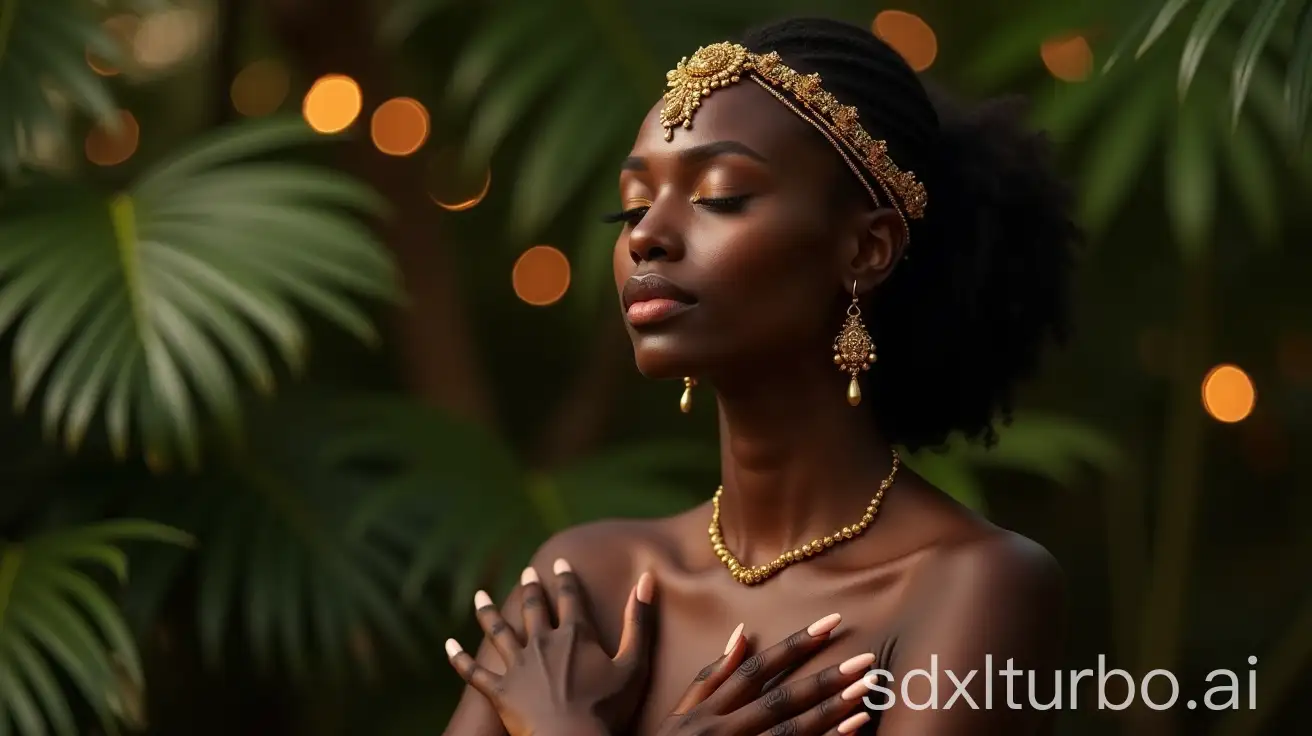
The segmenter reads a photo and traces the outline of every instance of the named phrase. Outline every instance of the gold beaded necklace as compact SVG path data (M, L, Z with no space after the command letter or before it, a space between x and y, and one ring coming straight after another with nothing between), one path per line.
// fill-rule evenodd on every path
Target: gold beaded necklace
M741 563L725 545L720 525L720 500L724 489L721 484L713 498L713 516L708 530L714 552L728 569L735 580L746 585L755 585L764 581L788 566L814 556L841 542L853 539L863 533L873 521L879 510L884 493L891 487L900 466L900 458L897 452L892 450L892 466L889 474L881 483L876 494L871 500L859 522L850 526L846 526L823 538L819 538L782 554L766 565L748 566Z

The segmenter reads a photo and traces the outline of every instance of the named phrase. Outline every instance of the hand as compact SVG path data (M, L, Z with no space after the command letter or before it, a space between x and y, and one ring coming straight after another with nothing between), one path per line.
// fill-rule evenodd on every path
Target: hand
M818 736L837 726L837 734L851 734L871 719L865 711L845 719L868 689L861 679L875 660L874 654L862 654L799 681L764 690L779 674L802 663L819 650L842 618L833 613L766 650L741 661L745 650L741 624L731 637L723 656L702 670L658 732L660 736Z
M579 583L565 559L555 561L557 627L553 627L544 592L534 568L527 568L522 575L525 640L522 644L484 591L474 597L478 621L507 666L503 676L481 667L454 639L447 640L447 652L454 669L496 708L510 736L557 736L623 732L644 693L648 673L654 579L645 572L629 595L618 653L612 658L600 645L595 629L586 612Z

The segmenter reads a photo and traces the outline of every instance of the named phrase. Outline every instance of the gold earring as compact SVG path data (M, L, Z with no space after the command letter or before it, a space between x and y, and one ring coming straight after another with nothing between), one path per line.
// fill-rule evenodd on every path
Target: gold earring
M858 302L857 281L854 280L852 303L848 308L844 325L834 343L834 351L833 362L843 371L849 374L850 378L847 394L848 403L852 406L858 406L862 398L858 377L861 372L867 370L876 361L875 346L861 319L861 313Z
M684 391L681 397L679 405L682 413L690 413L692 406L692 390L696 383L696 379L689 377L684 377Z

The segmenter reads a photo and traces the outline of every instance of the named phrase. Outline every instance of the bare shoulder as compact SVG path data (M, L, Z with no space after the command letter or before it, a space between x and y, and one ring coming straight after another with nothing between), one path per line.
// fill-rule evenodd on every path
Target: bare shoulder
M1024 643L1055 645L1061 638L1065 616L1066 588L1065 576L1056 558L1041 544L1020 534L985 523L974 534L943 541L928 555L915 573L917 594L908 609L913 624L910 629L932 634L937 641L957 629L982 642L988 641L1004 650L1014 647L1029 648Z
M1031 596L1060 595L1064 589L1064 575L1056 558L1043 546L1034 540L1011 531L991 526L979 534L944 546L932 559L934 576L943 581L954 581L976 595L1025 592Z

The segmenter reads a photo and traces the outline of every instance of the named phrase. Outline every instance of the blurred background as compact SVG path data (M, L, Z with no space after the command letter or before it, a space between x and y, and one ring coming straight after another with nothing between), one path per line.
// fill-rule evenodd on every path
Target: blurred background
M476 641L470 601L478 586L504 593L537 545L558 529L596 518L670 513L706 499L717 483L714 414L705 401L681 415L681 385L647 382L637 374L615 305L609 255L618 227L597 224L615 205L616 166L677 59L754 23L800 13L844 17L891 42L924 77L968 97L1024 93L1076 185L1090 239L1079 283L1078 335L1067 350L1053 355L994 450L962 445L910 457L909 464L997 522L1041 541L1061 559L1074 593L1069 668L1172 669L1181 681L1180 701L1203 698L1210 670L1258 671L1257 708L1232 710L1098 710L1094 689L1059 716L1060 734L1306 734L1312 684L1312 444L1311 198L1312 0L874 1L729 0L0 0L0 315L13 409L0 423L0 734L433 734L442 731L461 687L440 648L444 636Z

